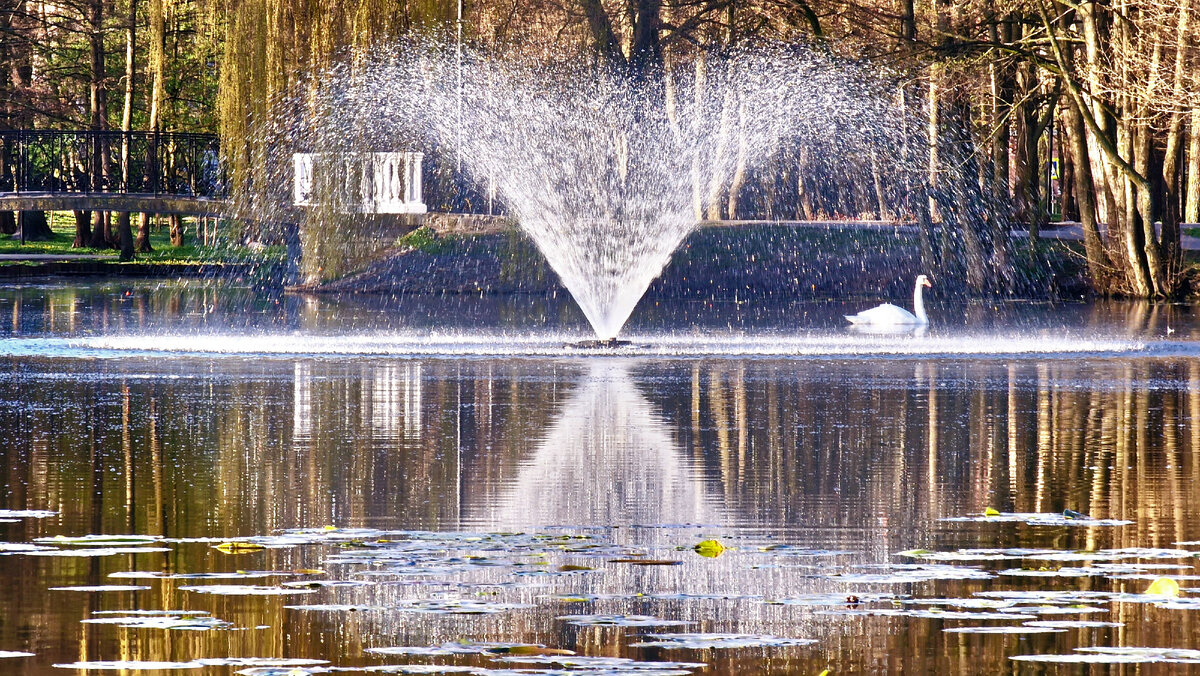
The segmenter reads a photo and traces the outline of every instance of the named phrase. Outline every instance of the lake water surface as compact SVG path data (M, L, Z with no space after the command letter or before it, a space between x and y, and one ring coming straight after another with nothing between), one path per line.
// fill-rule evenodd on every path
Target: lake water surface
M935 323L925 335L854 335L839 318L867 301L771 306L696 303L641 308L629 330L633 348L589 353L563 346L587 335L577 311L563 298L302 298L197 283L9 287L0 295L0 674L68 673L88 663L127 661L132 673L303 674L373 669L390 673L777 674L1175 673L1200 667L1200 388L1200 325L1190 307L1135 304L935 304ZM1177 580L1179 596L1143 593L1161 576Z

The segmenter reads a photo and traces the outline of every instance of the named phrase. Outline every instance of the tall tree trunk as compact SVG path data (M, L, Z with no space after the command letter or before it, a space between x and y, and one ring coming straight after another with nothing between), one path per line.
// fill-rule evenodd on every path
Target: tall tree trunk
M44 22L44 17L37 17L33 15L37 10L45 11L44 7L33 8L27 0L18 0L6 4L0 15L7 25L0 43L4 45L5 61L0 63L0 67L5 70L8 91L2 92L7 126L14 129L27 129L33 127L33 108L27 98L22 106L21 100L34 85L35 63L39 57L33 47L33 41L23 39L13 40L9 32L35 31L38 24ZM44 241L53 237L46 212L25 211L14 214L15 231L13 236L21 241Z
M17 234L16 214L11 211L0 211L0 234L12 235Z
M1074 163L1074 177L1076 201L1082 226L1089 275L1095 291L1105 294L1112 293L1112 264L1098 230L1095 194L1085 129L1081 115L1075 105L1069 105L1064 108L1066 133Z
M707 59L704 50L700 50L694 59L693 102L694 109L693 122L693 134L698 137L702 132L706 123L704 113L705 109L704 102L707 84ZM698 148L692 158L692 198L694 214L697 221L702 221L705 217L704 184L704 161Z
M661 77L663 58L659 35L661 24L662 0L632 0L630 4L634 10L634 21L630 54L630 66L634 77L640 79L656 78Z
M90 49L89 112L91 131L99 132L105 129L107 116L106 99L106 79L103 23L104 13L104 0L90 0L86 6ZM92 143L92 191L97 192L104 190L104 176L106 172L106 147L98 135ZM92 248L105 248L109 247L107 227L107 214L96 210L92 215L92 229L89 244Z
M73 212L76 234L71 247L78 248L89 246L91 238L91 211L77 210Z
M23 241L47 241L53 239L54 235L47 218L47 212L41 211L24 211L18 213L17 222L17 229L16 237Z
M600 56L611 63L623 66L627 64L620 47L620 43L609 16L600 0L581 0L581 6L594 42L595 47ZM155 2L159 7L161 12L162 0L150 0L152 21Z
M1188 138L1186 181L1186 204L1183 218L1185 222L1194 224L1200 221L1200 109L1193 109L1190 114Z
M738 218L740 196L745 184L747 172L748 154L747 140L745 132L746 116L744 105L739 103L738 107L737 140L737 148L733 175L730 181L727 204L726 217L732 220Z
M1162 173L1165 191L1161 238L1164 270L1163 275L1167 293L1174 292L1182 262L1182 249L1180 237L1180 223L1183 217L1182 209L1180 168L1183 160L1184 116L1179 112L1172 112L1169 116L1166 145ZM1191 9L1185 4L1180 4L1176 29L1175 60L1172 88L1173 100L1184 101L1186 81L1189 75L1188 70L1189 37Z
M164 0L147 0L149 40L148 77L150 81L150 95L148 121L148 130L152 133L160 132L164 92L165 64L166 57L165 50L166 22ZM137 239L135 246L136 252L147 253L151 251L149 235L149 225L152 215L147 212L140 215ZM150 150L146 165L148 171L156 172L160 177L162 168L158 166L160 158ZM152 149L158 144L151 144Z
M170 236L171 246L180 247L185 244L185 235L183 223L181 214L173 213L169 215L170 231Z
M135 65L136 44L137 0L129 0L129 10L126 33L125 86L121 128L123 133L121 152L121 170L124 189L130 191L131 170L130 163L130 139L129 134L132 128L132 116L136 69ZM134 242L131 229L131 220L129 212L120 212L117 217L120 252L120 260L127 261L134 259Z
M994 269L1000 272L1000 280L1004 291L1010 290L1012 281L1010 257L1011 203L1009 188L1010 165L1009 161L1011 120L1014 84L1012 68L1007 58L995 51L991 64L992 107L991 112L991 125L993 129L993 142L991 148L989 188L985 195L988 205L988 217L991 225L992 253L992 262ZM1007 17L1002 21L993 21L990 30L990 36L997 45L1011 43L1013 18ZM994 7L989 0L989 7L994 13Z
M150 241L150 230L151 214L145 212L138 214L138 228L134 248L137 253L149 253L153 251Z
M963 199L947 200L943 216L943 233L952 233L961 240L967 284L974 293L987 292L989 282L988 257L984 252L984 229L986 225L982 218L983 194L978 188L979 162L971 130L970 102L962 94L956 94L948 103L951 146L949 157L953 166L959 167L964 177L957 177Z
M109 225L109 212L96 210L92 212L91 236L88 245L89 247L97 249L105 249L110 248L108 233Z

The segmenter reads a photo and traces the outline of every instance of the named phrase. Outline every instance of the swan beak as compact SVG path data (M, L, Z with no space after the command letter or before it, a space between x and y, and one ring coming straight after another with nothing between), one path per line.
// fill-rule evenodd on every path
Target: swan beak
M931 288L932 286L931 282L927 279L923 279L925 280L922 280L922 286Z

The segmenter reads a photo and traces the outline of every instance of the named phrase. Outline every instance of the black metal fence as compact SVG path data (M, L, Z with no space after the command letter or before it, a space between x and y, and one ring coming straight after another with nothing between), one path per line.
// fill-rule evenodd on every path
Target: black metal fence
M218 137L210 134L159 132L14 130L0 132L0 192L165 194L215 198L226 196L227 187L220 159Z

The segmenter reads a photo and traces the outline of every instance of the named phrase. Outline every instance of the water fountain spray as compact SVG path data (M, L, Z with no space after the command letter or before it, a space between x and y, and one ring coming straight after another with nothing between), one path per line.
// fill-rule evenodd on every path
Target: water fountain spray
M437 44L407 42L339 66L315 78L307 104L314 114L304 117L294 135L323 153L349 153L406 139L458 148L465 170L483 183L491 179L506 207L537 246L581 308L602 345L611 345L644 293L686 237L722 197L732 175L776 152L787 139L802 137L832 144L863 142L863 129L880 129L886 117L887 99L858 70L794 48L756 48L707 57L658 78L634 78L623 70L571 62L493 57L466 49L461 53Z

